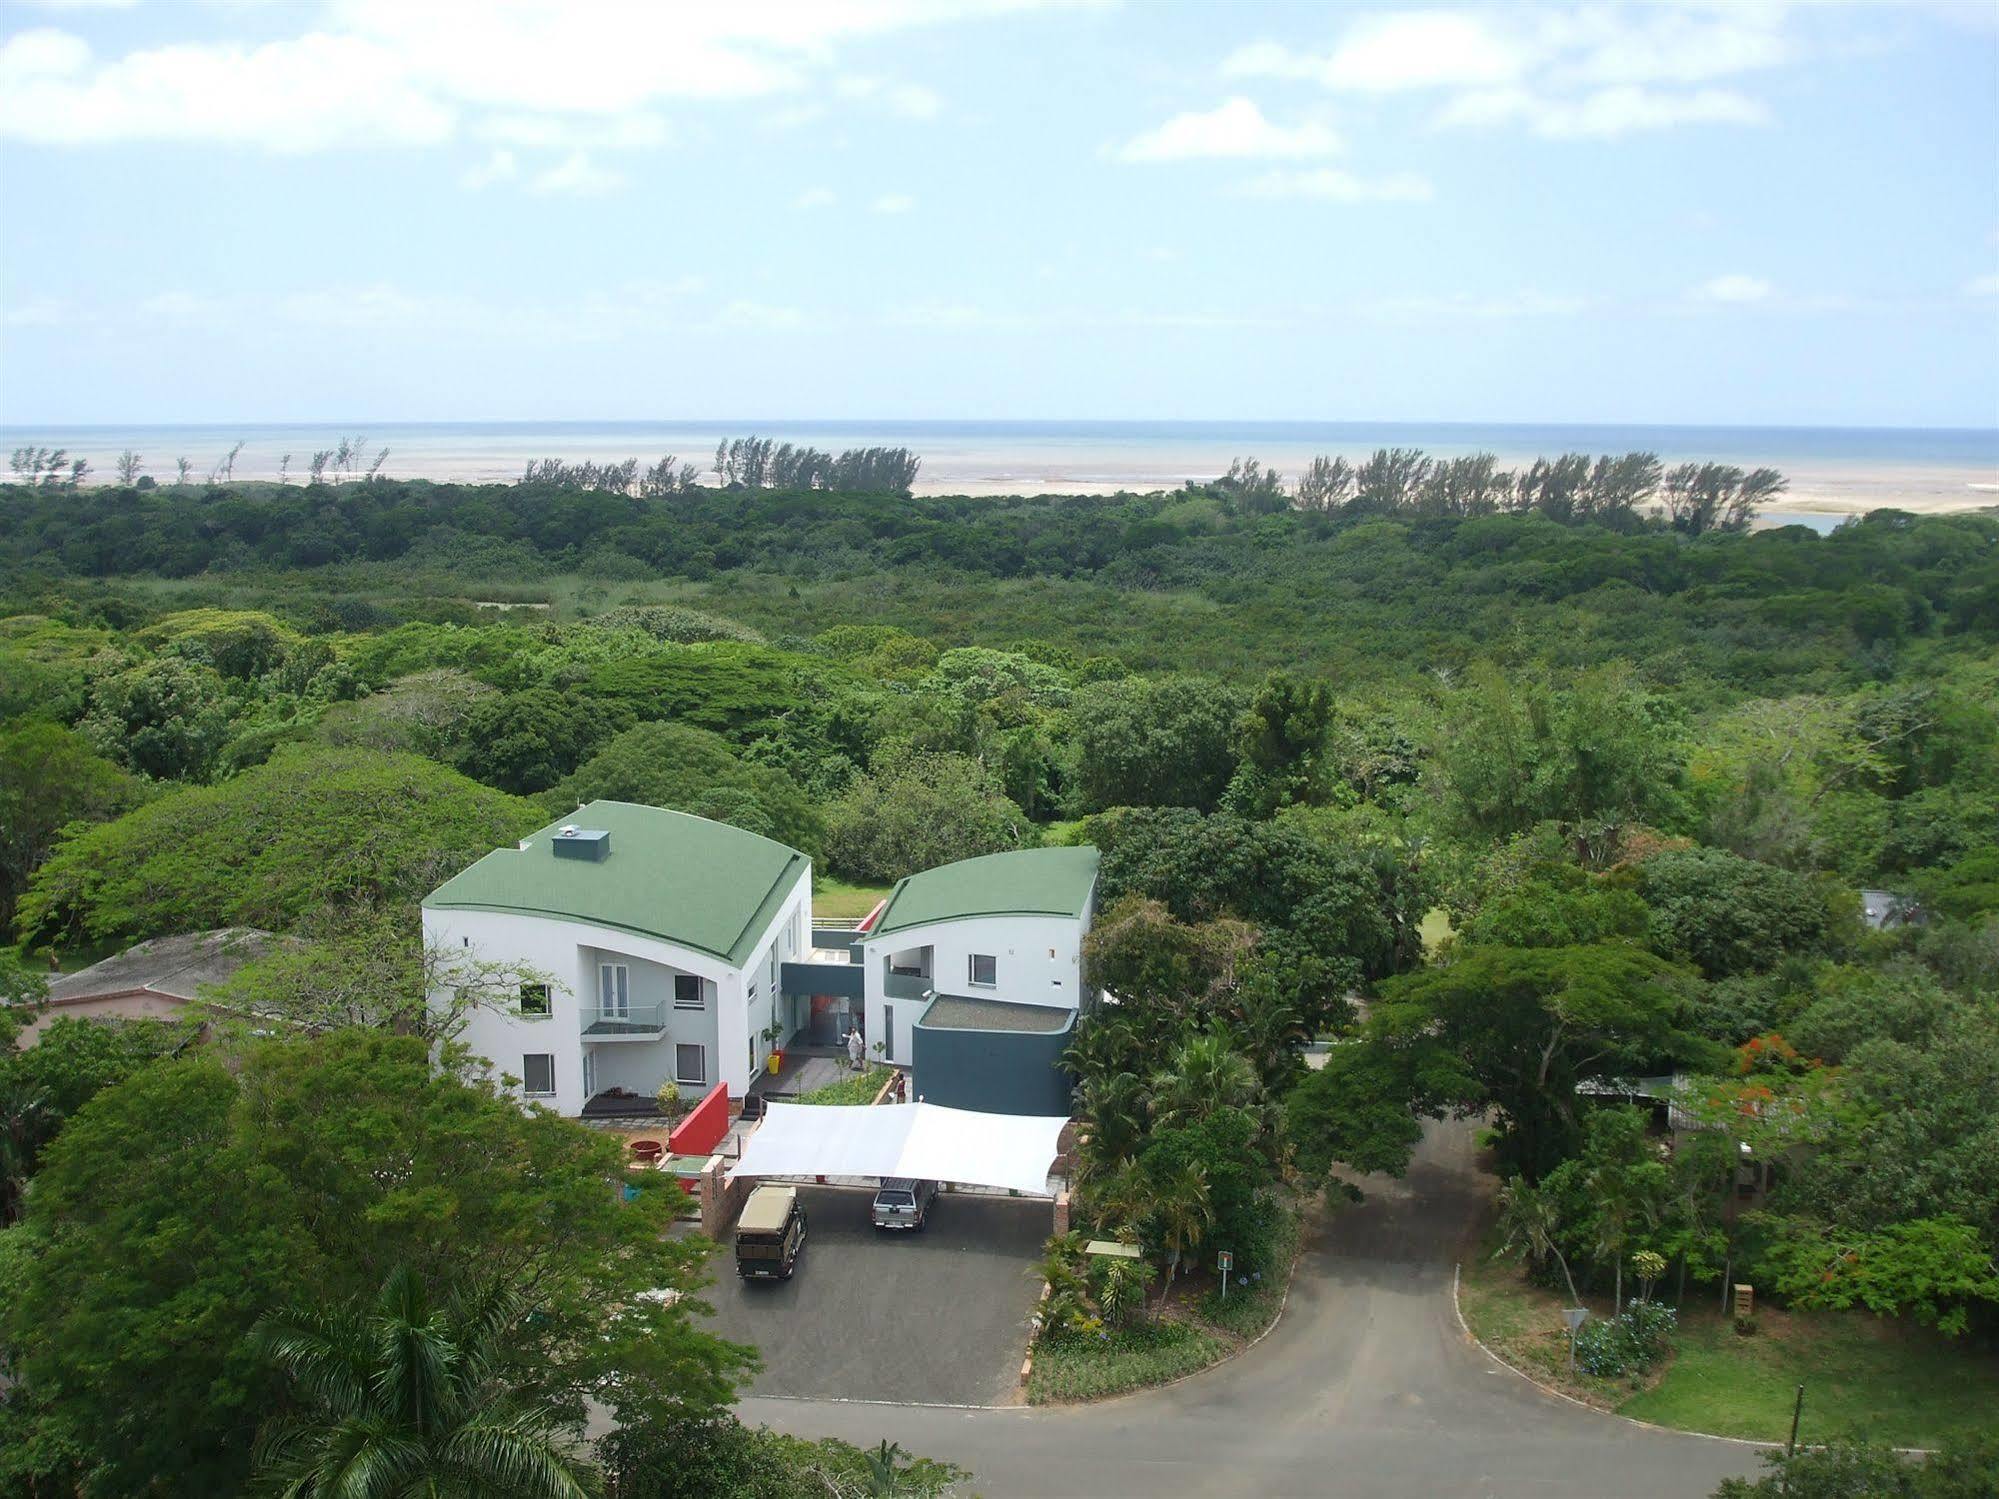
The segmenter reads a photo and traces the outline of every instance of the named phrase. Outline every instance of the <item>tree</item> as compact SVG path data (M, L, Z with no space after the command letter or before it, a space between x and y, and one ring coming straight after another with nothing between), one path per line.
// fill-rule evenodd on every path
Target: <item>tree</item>
M1497 1230L1501 1241L1497 1253L1538 1262L1553 1258L1562 1272L1572 1306L1581 1306L1581 1299L1559 1242L1562 1226L1560 1210L1553 1195L1518 1176L1502 1186L1499 1197L1500 1213Z
M226 689L213 669L175 656L161 656L101 681L92 691L91 708L80 727L101 754L155 780L206 780L230 729L230 715Z
M10 924L16 904L29 876L47 858L61 830L73 823L104 821L136 805L145 795L143 784L95 753L85 737L53 723L30 721L0 732L0 930Z
M1664 474L1664 504L1673 528L1695 537L1717 531L1746 531L1760 504L1788 487L1786 479L1775 469L1761 468L1746 472L1738 467L1714 463L1685 463Z
M1575 1087L1586 1078L1637 1074L1708 1056L1708 1047L1682 1026L1691 989L1684 971L1625 942L1553 948L1468 948L1445 966L1400 976L1384 984L1365 1033L1371 1042L1403 1051L1423 1087L1422 1105L1429 1112L1491 1108L1505 1129L1501 1154L1532 1183L1573 1152L1580 1138Z
M1327 683L1302 681L1280 672L1268 676L1237 723L1235 747L1239 762L1228 796L1233 808L1253 817L1269 817L1281 806L1315 799L1334 707L1331 689Z
M32 877L19 911L19 929L30 946L126 943L158 935L240 925L286 930L343 910L414 901L478 857L512 843L541 820L536 809L415 756L295 747L217 786L178 788L113 821L84 828L68 837Z
M508 1284L529 1300L512 1325L507 1364L530 1378L529 1393L579 1427L592 1399L627 1419L722 1410L754 1352L698 1331L693 1300L710 1244L666 1233L685 1196L655 1172L632 1173L617 1140L533 1108L444 1052L441 1069L424 1040L348 1030L317 1039L255 1042L230 1066L212 1052L154 1064L94 1097L47 1148L20 1227L0 1237L0 1333L38 1432L85 1453L96 1491L198 1495L241 1491L252 1430L280 1397L277 1383L247 1336L258 1320L293 1308L304 1286L327 1307L357 1303L402 1267L431 1287Z
M825 837L825 823L812 799L781 769L744 762L723 737L678 723L640 724L614 737L546 795L546 805L557 812L595 800L607 799L668 808L725 821L798 848L816 857Z
M968 757L951 753L897 757L858 778L827 810L826 858L830 867L856 880L888 882L913 872L960 859L1032 845L1033 833L1017 806L999 792L989 772Z
M136 483L142 472L142 459L139 454L128 448L121 452L116 462L116 471L121 485L129 487Z
M1333 1188L1335 1167L1344 1166L1363 1174L1383 1173L1401 1177L1423 1131L1413 1108L1420 1090L1393 1050L1361 1041L1333 1045L1320 1068L1307 1070L1283 1102L1283 1133L1300 1174L1316 1186Z
M571 772L600 745L631 724L632 714L620 705L539 687L477 703L467 716L458 764L468 775L502 790L518 794L545 791Z
M1186 806L1212 811L1226 788L1235 765L1233 737L1241 700L1233 690L1200 678L1166 677L1093 683L1077 691L1070 710L1077 749L1077 785L1086 811L1121 806Z
M1775 1234L1759 1260L1774 1289L1800 1307L1844 1309L1858 1304L1881 1316L1910 1316L1953 1337L1967 1330L1973 1305L1999 1306L1999 1262L1977 1227L1956 1218L1925 1218L1890 1224L1878 1231L1825 1230L1802 1220L1765 1217L1761 1223Z
M1337 512L1346 502L1354 485L1354 470L1344 457L1329 458L1322 455L1313 458L1302 475L1297 488L1296 501L1300 509L1323 513Z
M1187 1163L1147 1173L1150 1226L1166 1253L1166 1273L1155 1312L1156 1317L1170 1298L1173 1281L1185 1256L1199 1244L1214 1222L1207 1180L1193 1164Z
M1650 913L1650 945L1661 954L1693 964L1711 979L1768 969L1788 955L1821 951L1833 940L1834 921L1827 890L1807 877L1709 847L1657 853L1642 864L1642 891Z
M1199 923L1182 923L1161 903L1134 892L1097 915L1084 939L1083 956L1087 987L1101 989L1184 1016L1223 997L1235 984L1237 968L1255 941L1256 931L1246 923L1225 918Z
M1771 1471L1757 1478L1727 1478L1714 1490L1713 1499L1985 1499L1999 1488L1999 1441L1988 1435L1947 1439L1941 1449L1918 1461L1907 1459L1891 1447L1838 1437L1822 1446L1802 1446L1793 1453L1772 1449L1762 1455Z
M1256 1101L1262 1086L1250 1062L1233 1048L1226 1034L1211 1033L1189 1039L1178 1049L1169 1068L1156 1075L1150 1085L1151 1112L1154 1123L1160 1126L1187 1126L1199 1124L1218 1110L1241 1108Z
M545 1399L510 1379L507 1337L529 1309L529 1298L506 1286L463 1287L442 1299L407 1266L391 1271L367 1312L305 1308L268 1317L253 1330L252 1343L288 1381L296 1409L267 1423L257 1439L258 1479L300 1499L401 1499L405 1496L477 1496L502 1493L522 1499L584 1499L590 1491L587 1471L574 1455L581 1430Z

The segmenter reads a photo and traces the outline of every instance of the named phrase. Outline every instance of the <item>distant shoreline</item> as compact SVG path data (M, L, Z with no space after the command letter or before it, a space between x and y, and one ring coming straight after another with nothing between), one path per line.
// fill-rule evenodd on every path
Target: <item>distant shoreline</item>
M1145 493L1215 478L1238 456L1252 456L1294 478L1317 453L1357 460L1379 446L1414 446L1440 458L1490 451L1508 468L1567 452L1655 451L1665 463L1708 460L1783 471L1790 486L1767 510L1774 515L1837 517L1890 507L1930 515L1999 506L1999 429L1719 427L1594 424L898 421L851 421L185 424L0 427L0 446L61 446L91 462L90 484L109 482L119 452L131 448L160 483L171 483L177 457L187 456L199 481L241 440L236 479L274 479L287 452L293 481L302 480L313 453L359 434L365 441L364 467L386 446L385 477L463 483L512 483L531 459L651 462L668 451L706 471L718 440L755 434L833 450L853 446L907 446L924 458L913 492L922 497Z

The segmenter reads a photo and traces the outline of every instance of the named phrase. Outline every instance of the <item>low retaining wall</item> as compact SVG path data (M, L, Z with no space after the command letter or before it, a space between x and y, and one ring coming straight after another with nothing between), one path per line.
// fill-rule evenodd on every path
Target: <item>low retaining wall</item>
M730 1161L722 1155L713 1155L700 1172L697 1195L702 1233L720 1242L740 1213L754 1182L746 1177L731 1181L726 1177Z

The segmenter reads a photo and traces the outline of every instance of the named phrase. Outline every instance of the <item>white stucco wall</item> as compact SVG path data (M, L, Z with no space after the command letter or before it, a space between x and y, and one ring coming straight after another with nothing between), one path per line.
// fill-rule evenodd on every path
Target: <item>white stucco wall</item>
M883 990L889 957L923 947L932 948L931 984L937 991L1076 1010L1082 1007L1081 948L1088 918L1036 916L983 916L934 923L902 930L864 943L866 998L865 1029L869 1051L887 1035L892 1044L886 1060L906 1066L910 1059L910 1034L922 1007L921 1001L889 999ZM969 958L974 953L996 958L996 983L989 988L969 983ZM884 1012L895 1014L891 1028Z
M776 966L809 943L810 867L806 867L773 917L743 969L689 948L569 919L469 910L423 909L425 942L449 954L533 969L551 977L551 1006L547 1017L480 1009L470 1017L462 1037L473 1052L518 1081L527 1053L554 1057L555 1092L536 1100L572 1117L585 1103L585 1059L588 1052L595 1090L619 1085L649 1097L675 1072L677 1044L703 1046L707 1082L682 1086L683 1096L697 1097L720 1080L739 1098L771 1049L760 1033L772 1019ZM596 1007L599 963L618 961L628 965L631 1006L662 1004L666 1033L657 1040L585 1038L582 1010ZM678 971L704 979L705 1007L700 1012L674 1010L672 975ZM449 993L432 994L432 1004L448 1003Z

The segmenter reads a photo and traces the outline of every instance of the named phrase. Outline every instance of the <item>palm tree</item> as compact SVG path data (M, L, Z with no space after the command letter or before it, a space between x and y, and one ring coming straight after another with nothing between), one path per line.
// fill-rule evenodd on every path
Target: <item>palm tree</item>
M1261 1089L1256 1067L1233 1046L1233 1038L1221 1031L1194 1037L1183 1044L1175 1055L1171 1069L1156 1076L1152 1084L1153 1118L1159 1124L1195 1124L1220 1108L1244 1106L1254 1101Z
M303 1311L261 1322L251 1336L266 1358L290 1377L300 1410L267 1425L257 1441L256 1463L267 1491L291 1499L587 1499L589 1472L564 1440L565 1421L549 1406L509 1386L498 1364L503 1339L524 1315L525 1301L509 1288L496 1287L434 1307L421 1277L406 1265L391 1272L369 1310Z
M1516 1177L1502 1188L1500 1194L1501 1215L1498 1224L1503 1239L1497 1255L1525 1255L1537 1261L1553 1256L1560 1267L1568 1287L1571 1307L1581 1304L1567 1261L1555 1239L1560 1227L1559 1211L1553 1196Z
M1129 1071L1086 1078L1078 1090L1078 1115L1084 1126L1078 1152L1076 1186L1085 1192L1092 1183L1113 1174L1136 1155L1144 1141L1147 1102L1143 1083Z
M1186 1163L1169 1174L1153 1178L1151 1219L1155 1232L1167 1254L1166 1275L1157 1311L1164 1310L1180 1262L1211 1229L1214 1217L1207 1182L1195 1166Z

